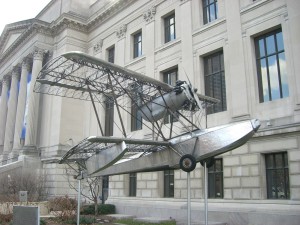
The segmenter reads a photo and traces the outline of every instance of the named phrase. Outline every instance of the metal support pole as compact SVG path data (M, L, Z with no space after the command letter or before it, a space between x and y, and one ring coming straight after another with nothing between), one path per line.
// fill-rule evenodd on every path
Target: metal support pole
M80 222L80 210L81 194L81 183L82 175L82 171L80 171L80 175L78 181L78 196L77 211L77 225L81 224L80 223L79 220Z
M208 225L208 186L207 171L207 166L205 161L204 164L204 169L205 185L205 225Z
M191 223L191 193L190 178L190 172L187 172L187 187L188 189L187 192L188 190L187 195L187 209L188 225L192 224Z

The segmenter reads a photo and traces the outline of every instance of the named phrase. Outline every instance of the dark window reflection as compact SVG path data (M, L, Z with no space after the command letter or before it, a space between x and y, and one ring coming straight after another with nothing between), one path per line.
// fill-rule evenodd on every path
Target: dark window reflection
M215 53L204 58L204 65L205 87L205 94L208 96L213 97L220 100L220 103L214 105L208 108L207 109L207 114L218 113L216 112L227 111L226 92L225 75L224 64L224 59L223 52L221 51L216 53Z
M208 197L211 198L223 198L223 164L222 159L215 159L215 164L209 168L208 169Z
M165 170L164 173L164 197L174 197L174 170Z
M289 177L289 170L288 165L287 154L286 152L282 152L280 153L268 154L265 156L266 166L267 191L267 195L268 199L288 199L290 198Z
M215 20L218 18L218 7L217 0L204 0L202 1L203 7L203 16L204 24L206 24Z

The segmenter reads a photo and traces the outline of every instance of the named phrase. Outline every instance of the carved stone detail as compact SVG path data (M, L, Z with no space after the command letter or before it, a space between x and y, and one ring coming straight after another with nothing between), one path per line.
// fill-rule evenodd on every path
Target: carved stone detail
M43 49L37 48L35 48L33 52L33 59L36 60L43 60L44 55L47 51Z
M96 54L100 52L101 52L103 44L103 39L101 39L93 46L94 52L94 54Z
M20 73L21 71L19 66L14 66L12 72L11 76L13 77L11 78L16 78L18 81L20 77Z
M157 7L153 6L152 7L148 9L148 10L143 13L143 17L146 22L149 22L154 19L154 17L156 13L156 8Z
M30 68L30 59L26 57L22 60L22 68L26 69L27 70L31 69Z
M3 78L2 83L3 87L4 85L9 86L10 85L11 77L11 76L7 74L8 75L4 75Z
M116 34L118 38L126 37L125 36L127 30L127 26L128 25L124 24L122 25L116 30Z

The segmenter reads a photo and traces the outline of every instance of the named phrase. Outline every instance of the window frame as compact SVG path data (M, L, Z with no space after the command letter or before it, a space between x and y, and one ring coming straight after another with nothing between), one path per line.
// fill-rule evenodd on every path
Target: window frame
M172 79L171 76L175 71L175 82L178 80L178 67L174 67L174 68L169 69L165 71L162 73L163 81L163 82L168 84L174 86L177 84L175 83L172 83ZM166 114L164 118L164 124L167 124L173 122L177 122L178 120L177 118L169 113Z
M104 136L113 136L114 118L114 99L112 98L106 97L104 104L105 106L105 121Z
M168 15L165 17L164 18L164 39L165 43L167 43L176 39L176 25L175 16L175 12L172 12L172 13ZM172 36L171 31L171 30L172 26L174 30L174 34ZM171 24L171 19L174 19L174 22L172 23Z
M270 32L265 33L254 38L255 53L257 72L258 89L259 95L259 102L261 103L268 102L284 98L289 97L289 89L287 85L286 93L284 93L282 80L284 79L283 74L288 71L282 71L282 68L280 66L280 62L279 55L282 53L286 61L285 50L283 40L283 33L281 27ZM269 58L273 56L277 57L276 58L276 62L277 76L278 81L279 93L277 92L275 93L279 94L279 98L275 98L276 94L272 94L272 88L271 84L273 83L270 77L270 71ZM261 60L264 60L266 65L267 80L268 98L265 99L264 92L263 81L264 77L262 75L262 71ZM266 39L272 36L274 37L275 52L268 54L268 48ZM278 49L278 45L279 43L276 35L281 33L282 39L282 45L283 49L281 50ZM260 44L258 43L262 40L263 42L263 56L261 56L260 49Z
M129 197L136 197L137 185L137 173L129 173Z
M115 62L115 46L114 45L112 46L111 47L107 49L108 62L113 63Z
M137 58L141 56L142 56L143 52L142 54L142 30L140 30L138 31L132 35L133 39L133 58Z
M207 24L217 19L218 19L218 0L202 0L203 16L203 23L206 24ZM211 16L210 12L211 8L209 7L213 6L214 7L215 17L216 18L211 18Z
M225 70L224 59L224 54L223 50L221 50L208 55L207 55L203 58L204 74L205 95L215 98L219 99L220 101L219 103L215 104L205 110L207 114L212 114L220 112L227 111L227 103L226 82ZM215 57L218 57L218 70L214 71L214 65L213 61ZM216 85L216 79L220 84L220 91ZM219 90L219 96L217 96ZM211 87L208 85L211 84ZM210 63L208 62L211 61Z
M134 131L141 130L143 126L143 122L141 113L139 110L139 106L138 106L134 103L132 103L131 106L131 131ZM142 101L142 97L141 99L139 95L142 91L142 87L134 83L130 85L131 87L131 94L132 100L136 101L134 102ZM141 102L140 102L141 104L143 103Z
M223 199L224 197L224 184L223 165L223 159L221 158L216 158L214 164L209 168L208 169L208 198L217 199ZM220 178L221 189L220 196L217 196L216 187L216 175L220 175L221 179ZM220 162L221 166L220 165L221 170L217 172L216 165L217 162ZM213 187L209 186L213 183ZM212 179L214 180L211 180Z
M170 198L174 197L174 171L176 171L171 169L169 170L164 170L164 197L166 198Z
M289 172L288 157L287 152L276 152L278 153L273 153L265 154L265 161L266 183L267 199L290 199L290 185ZM280 190L279 187L278 177L279 172L282 172L283 170L284 177L283 175L284 181L284 191L281 191L281 194L283 193L284 195L279 195ZM281 156L282 162L282 166L277 166L276 158L277 156ZM269 177L271 172L273 176L274 171L276 174L275 178L276 177L278 179L274 179L274 183L270 183L270 179L271 180L273 181L273 177ZM269 162L271 162L267 159L271 159L272 163L272 166L269 166ZM275 197L273 196L273 192L275 192ZM273 185L278 186L274 188Z

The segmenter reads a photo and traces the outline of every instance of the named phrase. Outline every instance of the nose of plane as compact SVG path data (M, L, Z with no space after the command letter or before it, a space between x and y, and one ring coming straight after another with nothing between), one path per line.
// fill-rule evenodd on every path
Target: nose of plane
M258 130L261 124L259 120L257 119L253 119L251 120L252 126L255 132Z

